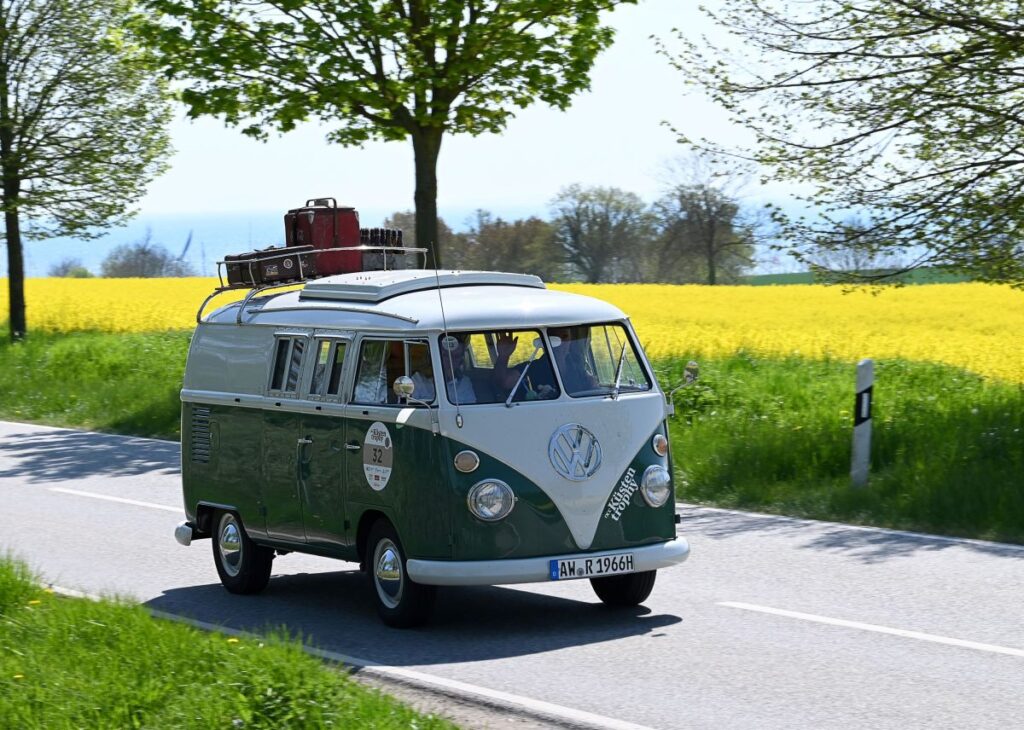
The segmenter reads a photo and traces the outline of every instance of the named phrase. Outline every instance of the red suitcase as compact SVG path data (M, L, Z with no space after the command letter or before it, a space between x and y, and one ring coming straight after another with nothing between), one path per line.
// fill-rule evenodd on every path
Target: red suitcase
M316 249L327 249L360 246L359 220L357 211L350 207L338 207L335 198L308 199L305 206L288 211L284 217L287 246L311 245ZM338 251L316 254L316 267L319 276L362 271L362 258L359 251L346 252Z

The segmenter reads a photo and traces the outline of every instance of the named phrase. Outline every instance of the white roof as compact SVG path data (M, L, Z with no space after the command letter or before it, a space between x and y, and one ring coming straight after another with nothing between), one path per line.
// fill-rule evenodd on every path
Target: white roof
M545 285L540 278L532 275L495 272L467 271L440 271L416 269L360 272L326 277L308 282L299 296L300 300L319 299L366 302L379 302L402 294L445 287L492 284L497 285L524 286L544 289Z
M303 289L257 297L250 302L243 317L245 323L334 328L351 330L372 329L420 330L425 329L492 329L563 325L622 320L627 316L611 304L591 297L550 290L535 276L494 272L437 271L441 286L439 290L433 269L367 272L327 277L307 283ZM219 309L208 319L220 322L235 322L238 303Z

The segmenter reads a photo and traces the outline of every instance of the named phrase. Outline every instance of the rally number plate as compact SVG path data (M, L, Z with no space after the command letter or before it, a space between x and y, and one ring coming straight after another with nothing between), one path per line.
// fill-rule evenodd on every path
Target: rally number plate
M623 553L589 558L579 558L549 561L550 580L562 580L597 577L630 572L634 572L634 559L631 553Z

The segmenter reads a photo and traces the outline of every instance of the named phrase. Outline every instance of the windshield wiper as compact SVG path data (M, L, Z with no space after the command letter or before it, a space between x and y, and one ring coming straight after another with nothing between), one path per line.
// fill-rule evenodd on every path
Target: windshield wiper
M611 396L612 400L617 399L620 389L621 378L628 341L623 343L622 349L618 361L614 386Z
M526 365L523 369L516 383L505 402L506 407L512 407L512 400L523 381L529 369L540 350L542 345L539 346L536 346L534 351Z

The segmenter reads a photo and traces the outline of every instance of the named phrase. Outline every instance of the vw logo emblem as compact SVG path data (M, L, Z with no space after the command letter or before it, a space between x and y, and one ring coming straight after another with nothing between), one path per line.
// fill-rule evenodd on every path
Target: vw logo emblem
M601 448L597 439L589 430L578 424L566 424L557 429L549 441L549 458L555 470L562 476L572 481L583 481L592 476L601 465Z

